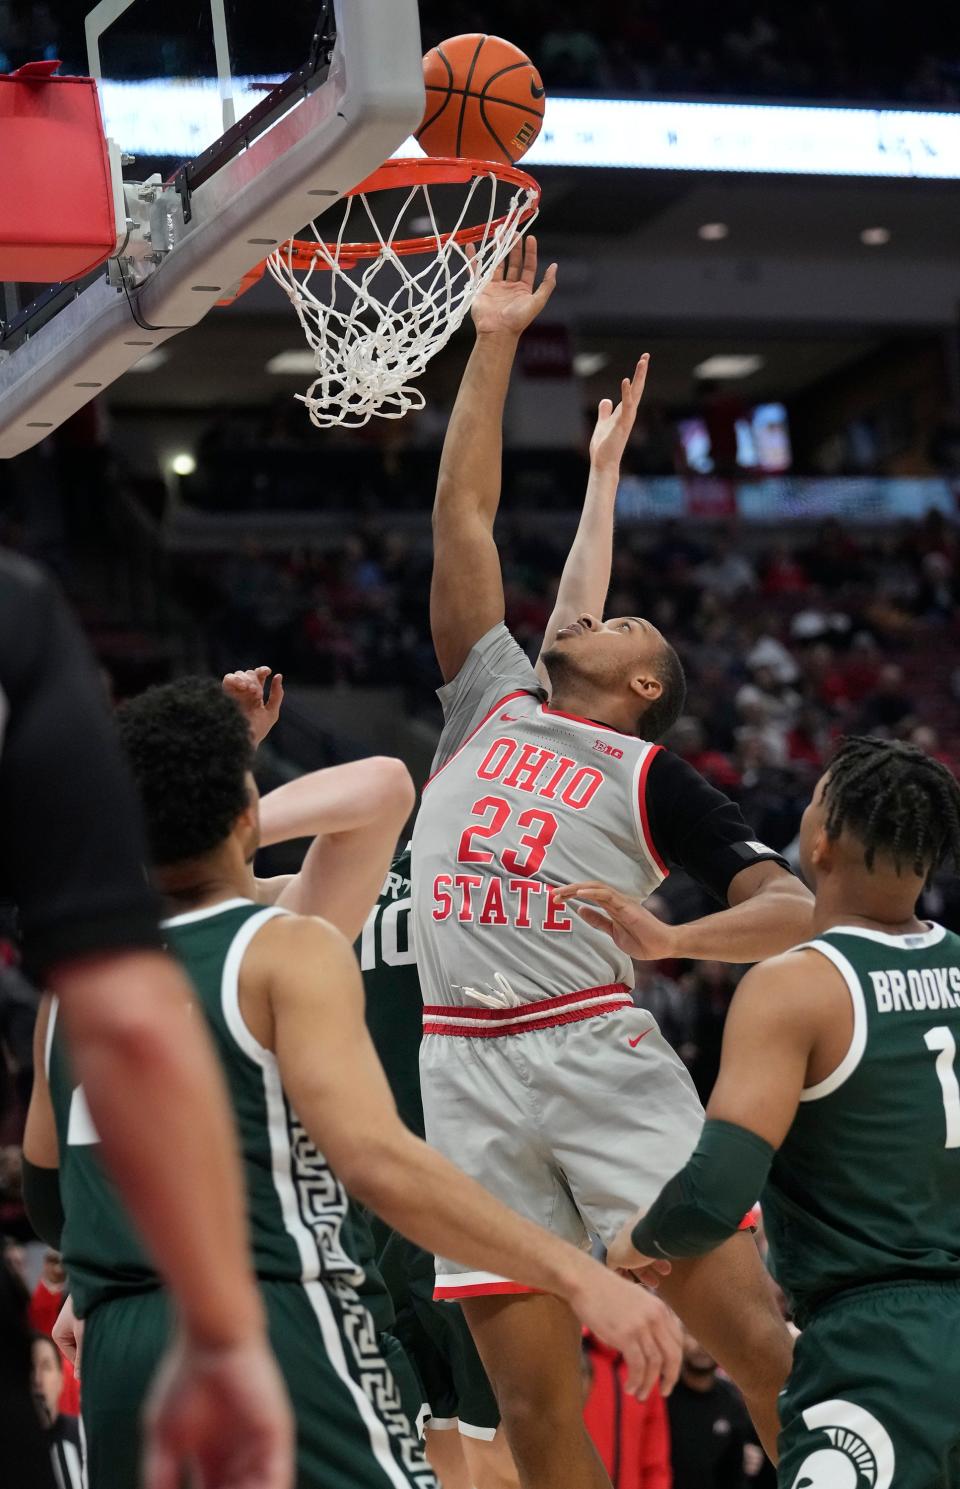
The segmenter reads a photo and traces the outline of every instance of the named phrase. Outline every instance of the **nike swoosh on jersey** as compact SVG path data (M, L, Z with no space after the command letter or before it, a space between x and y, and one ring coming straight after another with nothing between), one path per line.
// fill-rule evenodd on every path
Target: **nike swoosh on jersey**
M500 721L505 722L517 722L516 716L512 716L507 714L500 714Z
M643 1038L644 1039L652 1030L648 1029L635 1038L628 1038L628 1043L631 1048L636 1048Z

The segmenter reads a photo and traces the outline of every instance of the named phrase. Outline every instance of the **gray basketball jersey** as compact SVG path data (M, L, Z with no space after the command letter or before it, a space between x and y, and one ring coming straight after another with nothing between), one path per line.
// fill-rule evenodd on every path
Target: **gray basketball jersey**
M604 932L595 930L554 897L558 885L591 877L644 899L660 885L667 871L650 839L645 813L645 777L659 746L550 708L529 659L503 625L496 626L476 644L457 677L439 692L446 719L431 778L425 788L413 841L413 920L422 992L426 1004L462 1005L523 1003L617 983L633 984L632 963Z

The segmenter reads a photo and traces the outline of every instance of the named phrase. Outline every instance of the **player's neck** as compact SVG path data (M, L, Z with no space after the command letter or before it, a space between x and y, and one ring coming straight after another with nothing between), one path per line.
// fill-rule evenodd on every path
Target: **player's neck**
M616 706L607 695L600 695L588 689L579 688L565 682L552 691L547 707L628 734L634 733L637 713L628 706Z
M838 880L828 880L817 885L813 920L815 934L820 934L834 926L847 925L891 935L918 934L926 929L926 924L916 916L914 907L892 895L886 896L874 889L873 893L860 882L849 885Z
M225 900L240 898L254 899L255 885L252 866L232 855L216 854L206 858L193 860L157 871L155 875L156 886L163 897L170 914L209 908Z

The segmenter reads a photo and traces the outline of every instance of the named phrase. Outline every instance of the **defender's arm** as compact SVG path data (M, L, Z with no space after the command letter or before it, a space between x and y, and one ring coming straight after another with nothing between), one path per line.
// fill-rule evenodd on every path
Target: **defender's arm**
M733 1236L764 1187L774 1155L794 1121L818 1035L838 1017L831 976L817 975L822 958L816 952L801 952L778 958L748 972L733 998L726 1023L720 1072L707 1109L707 1119L698 1147L684 1168L668 1182L647 1214L627 1223L609 1251L610 1265L642 1268L652 1258L699 1256Z
M472 312L477 337L455 404L442 451L433 516L434 562L430 601L431 627L436 654L445 682L456 677L473 645L505 616L502 577L493 531L500 496L503 410L519 337L548 301L555 284L555 265L550 265L538 290L534 288L537 260L536 240L530 236L512 250L508 259L477 297Z
M280 919L259 933L246 957L242 979L267 979L272 1039L284 1089L307 1129L351 1193L423 1247L563 1296L592 1330L625 1353L633 1388L644 1394L659 1376L669 1392L679 1366L674 1322L659 1302L637 1288L613 1291L604 1285L604 1272L588 1256L510 1211L407 1129L399 1118L364 1022L362 985L355 958L343 938L319 921Z
M22 1181L24 1205L33 1230L50 1246L59 1251L64 1217L59 1186L59 1147L46 1067L46 1047L52 999L46 995L41 1002L34 1029L33 1054L34 1075L30 1101L25 1126L22 1156Z
M360 932L383 883L401 831L415 804L415 789L404 762L390 757L372 757L317 771L280 786L261 801L261 841L264 846L301 837L313 837L298 874L271 880L258 880L258 898L304 914L323 916L351 940Z

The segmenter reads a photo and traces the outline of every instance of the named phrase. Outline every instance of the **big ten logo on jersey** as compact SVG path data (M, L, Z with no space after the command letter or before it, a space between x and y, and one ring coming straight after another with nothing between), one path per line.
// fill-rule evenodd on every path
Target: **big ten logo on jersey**
M379 964L392 967L414 965L416 961L411 914L411 888L409 878L390 870L387 876L379 899L367 918L361 935L360 962L362 972L372 972Z

